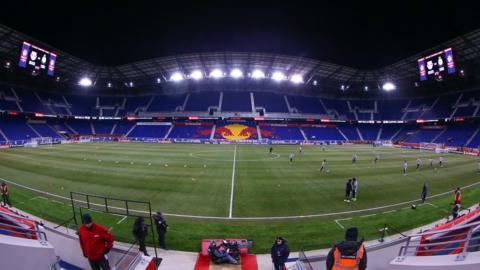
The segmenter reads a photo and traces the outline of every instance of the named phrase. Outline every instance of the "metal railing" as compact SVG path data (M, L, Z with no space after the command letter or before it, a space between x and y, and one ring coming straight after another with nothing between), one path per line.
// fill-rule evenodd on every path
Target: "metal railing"
M14 225L0 221L0 227L7 227L12 229L7 229L3 228L2 230L13 233L25 235L25 238L30 239L34 239L35 235L39 241L47 241L47 237L45 233L46 232L40 231L38 222L32 219L18 215L11 214L3 212L0 215L0 216L4 216L12 218L10 223L14 223L17 222L13 219L20 219L28 221L33 223L35 228L36 229L32 229L27 226L22 226Z
M480 251L480 221L456 226L451 228L433 231L428 231L408 236L407 243L399 249L399 256L403 257L408 256L433 256L453 254L458 254L462 255L458 259L464 258L467 252L473 252Z
M293 267L288 269L297 270L313 270L313 268L308 258L302 249L299 253L299 255L298 259Z
M133 269L137 264L141 257L141 254L136 245L137 243L136 240L120 258L115 264L112 270L126 270Z

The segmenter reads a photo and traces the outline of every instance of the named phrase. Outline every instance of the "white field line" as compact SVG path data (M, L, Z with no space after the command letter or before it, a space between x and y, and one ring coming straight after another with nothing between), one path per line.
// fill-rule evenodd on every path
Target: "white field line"
M334 220L335 222L342 230L346 228L336 219Z
M334 220L337 225L342 229L346 229L344 227L340 222L340 221L351 220L352 218L350 217L348 218L336 219Z
M234 148L233 165L231 181L231 185L230 200L229 210L229 214L228 218L231 219L232 217L233 206L234 188L235 171L236 163L236 157L237 145L235 145Z
M437 208L439 207L431 203L426 203L426 204L431 206L435 208Z
M176 217L187 218L201 219L224 220L232 219L235 220L270 220L293 219L309 218L322 217L342 215L360 213L384 209L413 203L414 202L420 202L422 199L417 199L404 202L393 204L370 208L349 211L326 213L315 214L307 215L285 216L257 217L234 217L230 218L226 217L212 216L190 215L169 213L163 213L163 215ZM62 199L70 202L70 198L51 193L36 189L1 178L0 180L4 181L13 185L21 187L28 190ZM454 190L449 191L433 195L427 198L434 198L443 196L449 194L453 193ZM462 189L467 189L480 184L480 181L473 183L460 188ZM148 213L147 211L137 210L133 209L129 209L129 211L139 213ZM109 208L120 210L125 210L125 208L116 207L110 206ZM73 201L81 203L86 203L85 201L77 200ZM101 206L103 207L104 205L89 203L92 205ZM405 207L406 209L411 207Z
M360 216L360 218L364 218L374 216L376 216L375 212L374 214L364 215Z
M123 218L116 223L118 225L122 223L127 217L128 216L124 216Z

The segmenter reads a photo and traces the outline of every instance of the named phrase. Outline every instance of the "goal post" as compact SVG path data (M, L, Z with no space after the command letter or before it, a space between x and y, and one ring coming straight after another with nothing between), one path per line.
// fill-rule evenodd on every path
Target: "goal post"
M53 143L53 138L51 137L35 137L28 140L24 143L24 147L28 147L35 148L41 145L50 145L50 147Z

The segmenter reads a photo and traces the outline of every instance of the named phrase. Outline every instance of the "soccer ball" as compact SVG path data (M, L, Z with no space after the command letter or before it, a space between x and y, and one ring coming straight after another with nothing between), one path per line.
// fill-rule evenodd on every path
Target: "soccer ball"
M411 209L415 210L416 209L416 205L414 204L412 204L411 207Z

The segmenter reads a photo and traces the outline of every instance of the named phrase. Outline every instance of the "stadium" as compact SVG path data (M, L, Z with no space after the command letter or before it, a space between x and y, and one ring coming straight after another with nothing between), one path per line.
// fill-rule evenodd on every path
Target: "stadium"
M115 240L105 253L111 269L273 269L275 240L287 238L290 254L280 269L328 269L330 247L343 240L352 227L358 228L358 241L368 253L368 269L478 269L480 262L480 66L480 26L473 18L471 25L424 38L428 47L414 46L387 60L372 60L363 66L336 64L336 60L304 52L294 46L290 51L271 47L261 39L232 46L210 45L205 41L203 49L183 48L180 37L171 37L171 48L157 52L148 46L163 46L150 34L144 34L144 42L130 43L113 48L123 34L98 25L98 49L87 48L94 39L83 43L54 29L43 32L37 29L33 20L18 24L12 15L3 14L0 23L0 181L2 185L2 205L0 209L0 269L89 269L94 267L81 239L87 216L110 231ZM225 239L240 246L235 263L216 260L210 249L212 240L219 245ZM166 245L159 240L158 215L168 222ZM132 231L141 216L147 236L140 240ZM187 36L183 44L196 41L194 32L170 25ZM107 55L133 54L121 59L100 60L102 53ZM467 25L470 12L460 9L458 20ZM121 11L114 10L112 25L121 24ZM396 47L392 45L384 54L393 55ZM132 23L132 36L141 27ZM87 27L89 23L79 20L78 27ZM213 16L208 5L201 11ZM34 4L29 4L28 13L34 14ZM144 241L149 251L141 252ZM358 264L347 269L363 269ZM131 15L139 22L143 16ZM229 15L230 7L221 7ZM348 45L339 54L347 53Z

